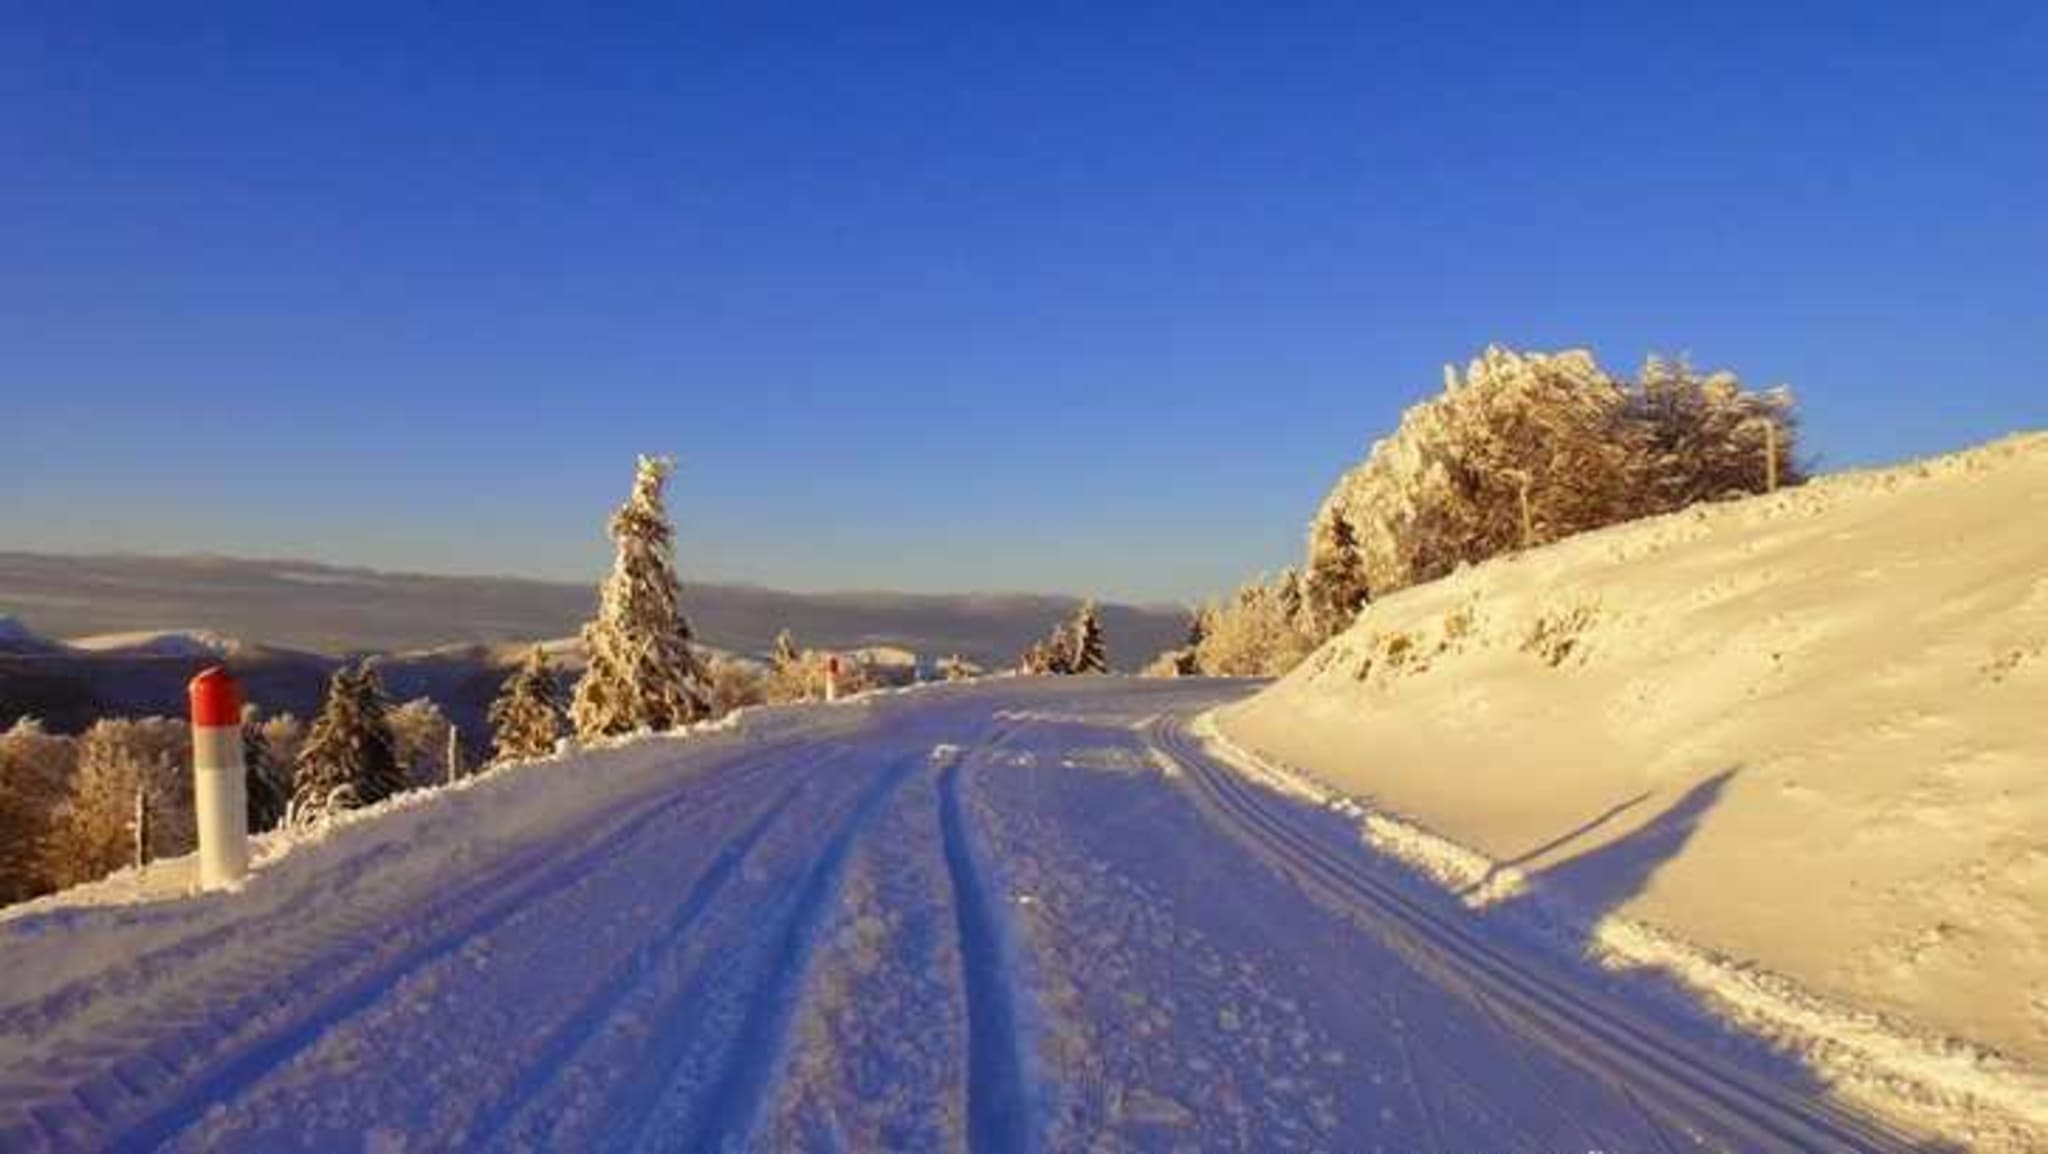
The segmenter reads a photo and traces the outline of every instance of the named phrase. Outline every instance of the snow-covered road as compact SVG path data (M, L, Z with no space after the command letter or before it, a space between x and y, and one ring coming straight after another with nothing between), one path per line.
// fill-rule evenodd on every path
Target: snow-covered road
M1831 1104L1795 1065L1705 1027L1677 1006L1614 992L1524 951L1363 851L1341 823L1235 776L1185 735L1188 717L1246 691L1227 684L1061 678L939 689L837 708L835 725L598 752L529 772L573 775L606 758L648 762L649 787L608 793L518 836L499 829L456 854L423 879L415 836L461 837L464 821L374 817L346 830L358 848L291 871L285 854L242 895L117 908L56 906L0 923L0 1150L1292 1149L1369 1151L1886 1149L1901 1140Z

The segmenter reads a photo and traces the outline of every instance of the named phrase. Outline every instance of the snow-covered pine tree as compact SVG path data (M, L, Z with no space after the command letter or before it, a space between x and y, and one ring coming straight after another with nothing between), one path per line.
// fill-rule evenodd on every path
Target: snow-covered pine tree
M1063 629L1056 629L1049 637L1032 642L1025 650L1020 660L1020 668L1023 673L1036 675L1056 675L1066 672L1065 666Z
M387 719L393 735L394 754L406 777L406 788L428 788L442 785L449 781L447 755L450 747L449 736L454 727L437 703L425 696L396 705L388 711Z
M1069 622L1063 622L1055 626L1046 643L1046 672L1055 675L1067 675L1073 673L1076 649L1074 633Z
M299 825L341 810L374 804L402 790L407 780L394 751L394 739L388 721L388 704L373 671L366 667L344 668L334 674L322 710L311 726L295 766L293 795L287 821Z
M1097 607L1092 600L1084 603L1067 630L1070 646L1067 672L1078 674L1098 674L1108 672L1105 641Z
M1308 612L1313 634L1319 640L1326 639L1348 627L1369 599L1364 563L1358 548L1356 535L1347 520L1335 510L1328 510L1317 521L1312 536L1305 590Z
M1278 600L1279 611L1286 620L1298 626L1305 623L1308 606L1302 575L1295 567L1289 567L1281 572L1273 587L1274 593Z
M617 549L613 569L601 589L598 616L584 627L582 635L589 652L589 665L575 688L571 716L578 735L590 738L650 729L671 729L705 717L709 711L705 671L692 649L690 629L679 607L679 588L673 560L673 531L663 504L663 488L673 465L668 459L641 456L631 496L612 516L608 529Z
M563 732L564 714L555 678L542 647L535 646L521 665L505 682L498 697L489 708L488 719L492 727L495 759L500 760L542 756L553 751Z
M242 735L245 764L245 784L247 827L251 834L272 830L283 820L291 799L287 770L271 747L258 711L254 705L244 705Z
M797 645L790 630L784 627L777 635L774 654L772 660L774 668L781 671L796 667L802 661L802 652Z
M1191 611L1186 636L1181 647L1170 653L1172 670L1176 676L1198 676L1201 672L1200 651L1210 629L1210 609L1198 607Z

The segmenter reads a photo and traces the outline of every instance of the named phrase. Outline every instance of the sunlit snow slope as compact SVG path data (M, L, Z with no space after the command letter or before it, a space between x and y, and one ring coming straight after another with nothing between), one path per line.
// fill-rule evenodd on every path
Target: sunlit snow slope
M1879 1084L1896 1075L2026 1100L2039 1091L2048 1053L2048 435L2035 434L1885 471L1841 475L1771 496L1710 505L1500 559L1373 603L1354 626L1271 690L1218 716L1222 733L1251 754L1364 804L1376 841L1423 864L1477 907L1514 903L1600 932L1585 941L1613 963L1655 963L1760 1012L1803 1017L1819 1060Z

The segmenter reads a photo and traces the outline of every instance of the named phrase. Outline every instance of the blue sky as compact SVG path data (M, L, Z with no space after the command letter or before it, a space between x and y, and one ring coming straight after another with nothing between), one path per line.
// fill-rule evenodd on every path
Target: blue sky
M1137 599L1195 598L1291 561L1320 494L1408 406L1489 341L1527 348L1589 346L1615 371L1662 350L1799 392L1810 450L1828 467L1893 460L2048 423L2048 387L2032 364L2048 325L2048 22L2037 5L1727 3L1686 15L1660 5L1078 4L729 5L101 4L12 4L0 26L0 548L227 552L426 570L594 579L608 558L601 526L641 450L681 459L672 495L687 574L800 588L1063 590Z

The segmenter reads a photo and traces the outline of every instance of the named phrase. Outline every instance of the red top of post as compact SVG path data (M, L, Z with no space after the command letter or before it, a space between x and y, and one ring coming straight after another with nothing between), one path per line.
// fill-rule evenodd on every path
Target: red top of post
M242 698L238 683L223 667L215 666L202 671L188 685L192 726L197 727L239 726L241 722Z

